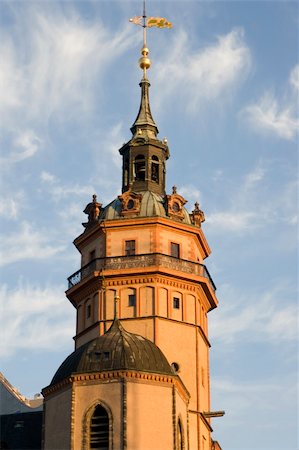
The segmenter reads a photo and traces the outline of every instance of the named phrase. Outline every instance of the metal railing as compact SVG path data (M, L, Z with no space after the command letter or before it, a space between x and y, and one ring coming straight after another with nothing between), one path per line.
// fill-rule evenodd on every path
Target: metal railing
M117 270L121 271L126 269L139 268L144 268L154 266L161 266L165 268L176 270L195 275L207 278L213 290L215 291L216 287L205 265L198 263L159 253L153 253L149 254L143 254L127 256L108 257L102 258L96 258L76 272L71 275L68 279L68 289L78 284L85 278L89 276L94 272L105 270Z

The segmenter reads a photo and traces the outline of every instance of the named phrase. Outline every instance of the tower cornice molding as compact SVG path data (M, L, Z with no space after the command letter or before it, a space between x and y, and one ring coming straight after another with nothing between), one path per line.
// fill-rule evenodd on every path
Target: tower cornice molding
M45 387L42 391L44 398L47 399L58 392L66 389L71 386L75 387L86 386L87 381L90 384L95 384L111 382L119 382L124 379L127 381L135 383L152 384L158 384L171 387L174 385L180 394L186 402L190 399L190 394L180 378L176 375L167 375L148 372L142 372L130 370L122 371L121 369L116 371L109 371L75 374L54 385Z
M112 269L107 269L94 271L80 282L66 291L66 295L75 307L82 300L88 296L103 288L103 279L105 279L105 288L111 287L130 286L136 284L151 284L160 283L174 288L183 289L193 292L200 297L204 293L208 300L207 310L209 311L213 309L217 306L218 302L214 291L210 285L208 278L191 273L187 273L180 270L157 266L145 267L124 268L120 271L119 267Z
M70 301L73 305L73 306L77 308L79 303L87 297L96 293L103 288L102 277L100 276L94 276L92 275L83 280L85 282L74 286L74 287L69 289L65 292L66 296Z
M156 147L164 151L166 159L168 159L170 155L169 154L169 149L167 144L160 140L147 137L138 136L132 138L127 142L123 144L123 146L119 149L119 153L123 156L126 151L131 147L147 146Z

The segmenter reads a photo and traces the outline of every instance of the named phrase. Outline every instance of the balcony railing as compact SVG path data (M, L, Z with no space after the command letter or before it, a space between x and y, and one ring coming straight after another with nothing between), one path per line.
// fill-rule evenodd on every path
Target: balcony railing
M143 268L154 266L160 266L207 278L213 290L215 291L216 287L205 265L159 253L152 253L150 254L143 254L128 256L107 257L103 258L96 258L69 277L68 278L68 287L70 288L78 284L85 278L89 276L94 272L105 270L117 270L121 271L126 269Z

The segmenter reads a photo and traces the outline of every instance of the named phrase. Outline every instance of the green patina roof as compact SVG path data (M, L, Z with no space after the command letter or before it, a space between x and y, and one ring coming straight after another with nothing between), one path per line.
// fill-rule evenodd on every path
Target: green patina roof
M144 191L139 193L143 196L142 197L140 207L140 211L136 217L153 217L157 216L164 217L168 217L166 213L166 203L164 198L158 194L150 191ZM101 211L100 220L106 219L107 220L122 219L123 217L121 214L121 204L120 199L116 198ZM190 217L188 211L184 207L182 208L184 216L183 223L191 224Z

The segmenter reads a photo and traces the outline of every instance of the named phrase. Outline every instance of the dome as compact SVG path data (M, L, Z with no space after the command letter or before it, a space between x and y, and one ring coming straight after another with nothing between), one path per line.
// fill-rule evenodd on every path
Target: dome
M81 346L70 355L66 359L59 368L51 381L51 386L76 373L98 372L114 370L132 370L146 372L160 373L168 375L174 375L171 367L161 350L151 341L139 335L127 332L122 326L119 320L116 319L105 334Z
M135 217L155 217L153 216L167 217L167 213L166 200L162 196L151 191L144 191L139 193L143 196L142 197L140 205L140 213ZM122 219L123 217L121 214L121 201L117 198L106 206L102 211L100 216L100 220L104 219L109 220ZM183 214L183 223L191 224L190 216L187 210L183 206L182 210Z

